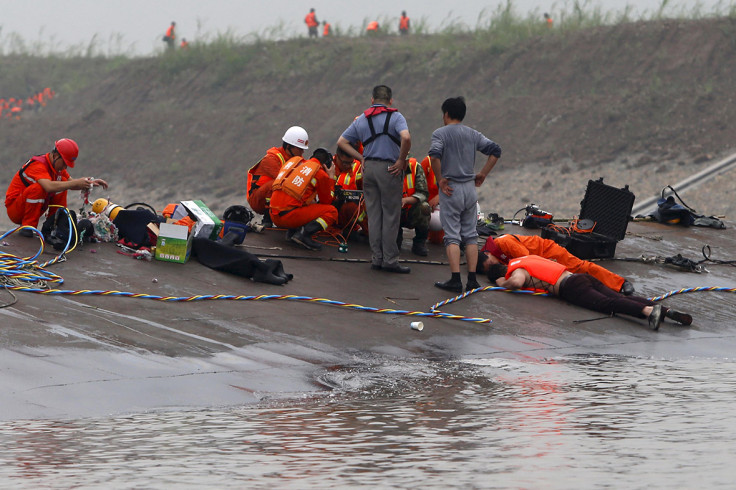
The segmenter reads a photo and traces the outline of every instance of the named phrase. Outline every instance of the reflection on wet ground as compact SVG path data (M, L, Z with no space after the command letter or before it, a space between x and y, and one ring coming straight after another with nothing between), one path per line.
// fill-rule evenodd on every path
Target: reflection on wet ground
M325 371L319 381L335 389L325 396L270 401L240 409L152 412L112 418L53 421L16 421L0 424L0 477L5 485L23 487L188 487L311 488L356 486L427 487L490 487L573 488L611 486L620 488L711 487L731 486L736 474L734 467L736 362L713 359L665 360L586 355L531 362L503 359L471 359L441 362L371 359L354 366Z

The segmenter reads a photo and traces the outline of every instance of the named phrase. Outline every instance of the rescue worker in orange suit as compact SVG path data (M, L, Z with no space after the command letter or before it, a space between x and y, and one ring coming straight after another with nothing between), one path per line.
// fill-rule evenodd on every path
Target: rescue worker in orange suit
M338 210L333 206L335 178L332 163L332 156L325 148L317 148L308 161L299 156L291 158L284 166L273 183L270 211L272 221L277 226L287 228L287 239L296 243L310 250L320 250L322 246L311 237L316 233L325 230L336 223L338 218Z
M401 35L406 35L409 33L410 25L410 19L406 16L406 11L402 11L401 16L399 22L399 31Z
M323 32L322 36L325 37L330 37L330 33L331 25L327 21L323 21L322 23L323 27Z
M586 273L596 278L602 283L613 291L620 292L626 295L632 295L635 291L633 285L622 277L594 263L580 259L569 252L563 247L548 239L544 239L536 235L530 236L506 234L496 238L489 237L483 247L479 252L479 269L485 272L492 263L499 262L506 265L511 259L529 255L537 255L554 261L564 265L566 269L573 273Z
M263 215L263 225L268 227L272 225L269 210L269 203L272 191L272 183L287 160L296 157L301 157L308 146L308 135L305 129L298 126L291 126L282 137L282 147L271 147L259 162L249 169L247 179L247 200L252 210Z
M175 44L176 36L175 29L176 23L172 21L170 25L167 29L163 39L167 44L167 48L171 50L175 49Z
M358 202L344 200L340 199L340 190L363 190L362 163L349 155L338 146L333 159L336 174L335 193L336 197L334 204L338 211L338 218L337 227L341 229L341 233L350 240L361 241L366 240L368 233L368 222L364 201Z
M53 216L58 208L54 206L67 206L67 190L86 190L98 185L106 189L108 185L106 181L89 177L72 179L67 171L68 167L73 168L79 152L77 142L67 138L63 138L56 141L53 150L48 153L31 157L14 176L6 192L5 204L8 216L13 223L23 226L37 227L40 217L48 208L48 215ZM31 237L34 233L28 228L20 230L21 235Z
M308 28L308 34L310 38L313 37L318 38L318 30L319 22L316 17L315 9L311 8L309 12L306 16L304 21Z
M180 48L185 50L189 48L189 44L186 38L182 38L181 45L180 43Z
M404 176L402 202L401 219L397 240L397 244L400 250L403 239L403 228L413 228L415 232L412 247L412 253L419 256L428 256L428 251L426 245L429 229L431 209L427 201L429 192L425 173L420 163L414 158L410 158Z
M511 259L508 265L494 263L489 267L488 278L499 286L509 289L528 289L545 291L572 304L605 314L622 314L640 318L646 318L653 330L658 330L665 316L685 325L693 323L691 315L657 304L645 297L628 296L612 291L591 275L583 273L572 273L566 270L564 265L539 256L531 255Z

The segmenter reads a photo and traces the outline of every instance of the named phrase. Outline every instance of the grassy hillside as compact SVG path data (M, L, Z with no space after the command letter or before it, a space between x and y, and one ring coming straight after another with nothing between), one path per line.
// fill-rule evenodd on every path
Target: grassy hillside
M504 152L492 182L483 188L485 207L509 216L529 200L543 204L559 216L576 212L586 179L604 176L614 186L629 184L638 196L647 197L735 147L736 129L731 122L736 82L736 26L731 18L684 21L652 21L574 29L548 29L519 25L515 29L408 36L341 37L310 42L304 39L244 44L225 38L171 54L142 59L83 56L6 56L0 58L0 97L27 96L49 85L58 96L40 112L25 112L20 120L0 119L0 171L3 186L30 154L47 151L55 138L70 137L79 141L82 150L73 176L92 175L110 180L109 197L120 204L143 200L159 207L170 201L201 197L217 211L244 200L245 172L271 146L277 145L286 127L299 124L309 130L311 147L325 146L333 150L339 134L370 101L370 89L383 82L393 87L395 104L407 118L413 138L413 155L420 157L426 153L431 133L441 123L440 104L447 96L464 95L470 107L466 121L502 145ZM703 210L711 214L728 212L721 208Z

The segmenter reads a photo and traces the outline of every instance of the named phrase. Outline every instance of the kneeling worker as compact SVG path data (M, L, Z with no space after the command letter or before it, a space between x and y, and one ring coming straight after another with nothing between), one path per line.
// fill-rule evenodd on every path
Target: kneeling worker
M325 148L317 148L309 160L299 157L295 157L286 162L273 183L273 190L270 201L270 216L276 226L288 228L287 239L299 244L310 250L320 250L322 245L312 239L312 234L326 229L337 222L338 214L337 209L331 204L334 198L334 170L330 153ZM314 202L317 197L319 202Z
M308 148L308 135L305 129L298 126L291 126L282 137L282 147L271 147L262 159L248 170L246 196L248 203L253 211L263 215L263 225L270 227L272 223L269 214L269 203L272 191L272 183L286 161L294 157L301 157Z
M79 152L79 148L76 142L67 138L63 138L56 141L52 151L43 155L32 156L14 176L7 190L5 203L8 216L14 223L24 226L37 227L41 215L49 208L48 215L53 216L58 208L56 206L67 207L67 190L81 190L90 189L95 186L101 186L107 190L108 184L104 180L87 177L72 179L66 169L69 167L73 168ZM22 229L19 234L29 237L33 236L33 232L28 229Z
M429 196L429 188L424 169L414 158L410 158L404 174L401 217L397 243L400 250L403 239L403 228L414 229L415 233L412 246L412 253L419 256L428 256L426 243L429 233L429 227L431 211L431 207L427 201Z
M488 278L499 286L509 289L526 289L543 290L572 304L606 314L618 313L640 318L647 318L650 325L654 330L658 330L664 315L684 325L691 325L692 317L688 314L679 312L655 303L643 297L627 296L613 291L589 274L574 274L566 270L564 265L539 256L531 255L509 260L508 266L495 263L488 268Z
M338 146L332 161L335 169L335 200L333 204L338 210L338 219L337 226L345 237L356 240L367 239L368 232L367 215L365 207L365 203L362 199L358 202L350 201L340 201L338 189L350 191L363 189L362 163L351 156Z

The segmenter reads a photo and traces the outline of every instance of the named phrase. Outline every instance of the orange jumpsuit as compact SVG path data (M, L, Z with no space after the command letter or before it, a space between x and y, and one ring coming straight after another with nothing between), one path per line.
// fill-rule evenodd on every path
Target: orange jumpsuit
M338 218L338 210L331 204L334 197L334 189L335 181L321 167L313 176L300 200L279 189L273 191L270 202L270 214L273 222L276 226L286 228L298 228L312 221L319 221L324 230L335 224ZM319 203L314 202L318 196ZM318 161L314 158L308 161Z
M281 147L274 147L269 149L264 157L255 165L249 169L247 183L247 200L250 206L256 213L263 214L268 213L268 208L272 190L272 184L278 173L283 165L291 156Z
M624 278L594 263L580 259L569 252L563 247L548 239L544 239L539 236L503 235L493 240L497 246L510 258L514 258L531 255L537 255L557 262L563 265L572 273L586 273L596 278L609 288L615 291L620 291L623 284Z
M67 191L55 193L47 193L38 182L39 179L47 179L53 181L70 181L70 176L66 170L57 173L53 167L50 154L46 154L32 157L23 167L20 171L15 174L6 192L5 204L7 209L8 217L15 223L20 225L37 227L40 218L50 205L57 205L66 207L67 201ZM50 209L49 215L53 215L57 208Z

